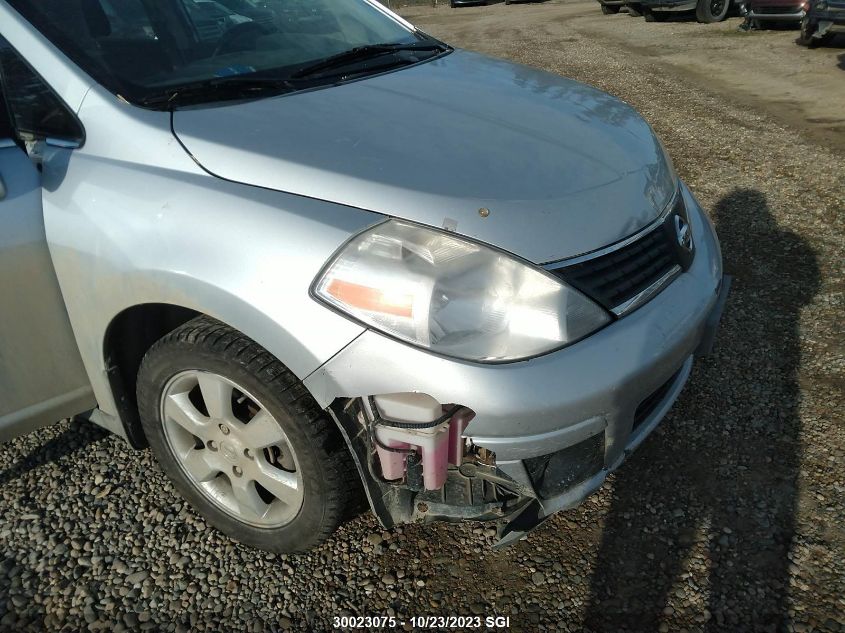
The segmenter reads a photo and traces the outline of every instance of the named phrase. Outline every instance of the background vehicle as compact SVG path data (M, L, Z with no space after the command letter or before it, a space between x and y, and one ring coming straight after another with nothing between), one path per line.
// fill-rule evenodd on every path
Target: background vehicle
M254 22L268 26L273 26L276 19L276 14L267 4L256 0L217 0L217 2L236 14L248 18Z
M223 4L214 0L187 0L184 5L191 17L191 21L196 29L200 39L207 41L216 41L226 32L238 25L251 22L250 18L231 11Z
M791 24L798 25L802 20L810 4L810 0L747 0L748 11L746 17L755 28L763 28L772 23Z
M837 33L845 33L845 2L841 0L810 0L810 6L801 23L801 32L799 40L804 46L813 47L822 45L831 41Z
M640 2L633 2L626 0L623 3L623 5L627 10L629 14L634 17L643 17L643 4Z
M618 13L625 3L624 0L598 0L602 11L605 14L614 14Z
M642 5L642 13L647 21L663 21L673 14L694 11L698 21L702 23L711 23L723 21L728 17L732 0L643 0Z

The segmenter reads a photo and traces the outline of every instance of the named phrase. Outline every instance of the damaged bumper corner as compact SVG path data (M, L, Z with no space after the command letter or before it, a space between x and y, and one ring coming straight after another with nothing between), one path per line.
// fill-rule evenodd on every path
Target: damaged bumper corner
M438 357L368 330L307 379L304 384L335 419L352 451L374 514L385 527L407 522L478 520L496 522L500 547L518 540L556 512L576 507L605 481L658 425L679 395L689 377L694 357L710 351L730 287L730 278L722 275L721 256L712 226L689 193L690 221L697 246L696 256L689 269L644 306L579 343L551 354L515 364L485 365ZM449 454L444 478L426 479L416 458L386 477L380 461L384 452L418 444L397 432L381 433L374 426L391 423L375 419L370 402L380 394L425 394L447 412L469 407L473 415L459 435L466 452L457 458ZM440 451L438 442L425 440L432 451Z

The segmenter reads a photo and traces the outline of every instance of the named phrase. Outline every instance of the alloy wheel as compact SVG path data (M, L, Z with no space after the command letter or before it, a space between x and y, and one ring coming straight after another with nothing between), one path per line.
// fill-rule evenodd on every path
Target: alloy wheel
M218 374L196 370L180 372L171 379L163 391L160 404L165 436L169 447L186 476L206 498L235 519L260 528L273 528L288 524L296 517L302 505L304 496L303 482L296 455L278 421L260 402L239 385Z

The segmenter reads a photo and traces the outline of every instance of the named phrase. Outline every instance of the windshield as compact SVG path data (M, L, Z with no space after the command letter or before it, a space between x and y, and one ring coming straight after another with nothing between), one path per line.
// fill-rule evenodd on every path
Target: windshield
M342 69L346 75L380 71L391 65L421 61L444 50L419 45L436 41L404 25L369 0L8 0L10 4L103 86L133 103L154 107L174 105L189 97L192 104L254 95L264 89L289 90L337 80ZM401 57L394 51L416 47L428 52L411 58ZM220 92L221 85L239 85L242 93ZM363 63L373 57L383 57L379 64Z

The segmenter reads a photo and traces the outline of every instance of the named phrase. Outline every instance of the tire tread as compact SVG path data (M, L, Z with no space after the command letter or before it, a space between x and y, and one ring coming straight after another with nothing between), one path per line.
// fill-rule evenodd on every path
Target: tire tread
M353 482L359 482L359 476L350 452L335 424L293 373L265 349L241 333L210 317L203 315L188 322L161 338L148 351L139 373L138 390L139 403L148 402L157 397L150 382L141 379L147 360L166 348L199 348L235 363L259 380L275 393L282 405L304 422L301 426L310 443L321 450L325 457L321 462L323 479L326 483L322 515L318 528L293 549L284 549L285 552L306 551L328 539L340 523L362 507L363 488Z

